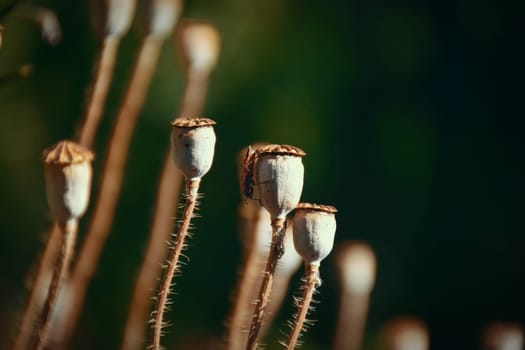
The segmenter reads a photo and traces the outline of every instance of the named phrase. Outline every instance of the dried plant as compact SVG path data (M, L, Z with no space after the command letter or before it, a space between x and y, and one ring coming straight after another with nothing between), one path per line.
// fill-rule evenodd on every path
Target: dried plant
M123 173L128 153L129 146L139 112L143 106L146 96L164 40L170 35L182 9L181 1L157 0L150 3L152 15L149 34L145 38L139 53L132 78L118 116L110 143L95 211L83 246L80 252L78 261L73 272L68 291L68 295L63 298L68 302L64 307L64 312L60 317L58 326L59 332L56 336L64 346L68 343L77 324L90 281L96 270L97 264L112 224L123 179Z
M339 316L336 333L334 348L338 350L356 350L361 349L364 335L369 304L370 294L375 283L376 273L376 260L374 252L368 244L361 242L350 242L340 245L337 254L337 261L341 285L341 300L339 310Z
M305 262L305 275L302 287L303 293L302 298L296 300L296 305L298 309L298 313L293 318L291 325L291 332L285 345L287 349L295 349L299 338L304 329L304 324L308 322L306 318L309 311L313 295L321 282L319 275L319 269L321 261L327 257L333 248L336 226L335 214L337 210L331 206L306 203L299 203L293 221L293 228L294 246Z
M384 347L389 350L429 350L430 338L427 328L424 322L417 318L413 317L400 317L390 321L385 327L382 338L383 338Z
M40 26L43 39L51 45L55 45L60 42L62 35L60 24L56 15L54 12L46 8L22 4L20 4L13 8L11 13L13 16L28 19L34 21Z
M525 335L523 326L519 324L506 322L495 322L488 325L483 334L482 345L485 350L522 350L525 346Z
M88 205L91 185L92 172L91 165L93 154L79 145L69 141L61 141L44 152L46 186L49 205L60 231L60 253L55 262L51 281L44 304L38 319L37 349L46 349L50 317L55 305L57 296L63 281L69 270L73 255L77 232L79 218L84 215Z
M197 203L198 191L202 177L208 172L212 165L216 139L213 127L214 121L204 118L180 118L173 121L173 129L171 137L172 151L175 165L184 175L186 179L186 202L184 208L182 220L171 248L166 267L157 298L155 310L152 315L153 321L152 349L157 350L161 348L161 334L164 324L164 314L167 308L168 298L171 291L172 283L175 273L180 270L179 261L185 242Z
M173 156L170 148L167 153L159 183L155 213L151 229L149 242L144 261L138 276L133 295L130 309L124 332L122 349L141 349L144 339L144 332L152 295L161 272L159 267L166 258L168 251L165 243L169 238L171 232L179 198L182 176L175 166L172 160ZM179 116L195 117L202 114L206 94L209 76L217 63L219 52L219 35L216 29L210 25L203 22L189 21L181 21L177 31L178 46L185 62L187 78L183 103ZM192 76L198 76L201 78L197 80ZM191 35L191 42L186 38Z
M271 292L275 272L278 261L284 253L284 247L283 243L285 230L286 216L295 208L299 201L303 187L304 169L301 158L305 155L304 151L292 146L284 145L266 145L248 153L244 162L243 178L242 182L245 188L245 194L251 198L257 198L265 209L270 213L272 230L272 240L261 287L258 294L256 304L251 323L246 348L251 350L256 347L264 316Z

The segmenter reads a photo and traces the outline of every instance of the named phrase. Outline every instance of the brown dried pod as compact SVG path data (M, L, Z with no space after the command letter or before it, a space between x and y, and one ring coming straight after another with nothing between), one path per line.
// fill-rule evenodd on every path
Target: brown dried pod
M176 166L179 168L186 178L190 180L202 178L210 169L213 161L216 138L213 125L217 124L213 120L205 118L177 118L172 122L173 128L171 138L172 152Z
M91 163L94 157L92 152L72 141L61 141L44 151L45 173L47 197L50 208L56 220L63 225L72 220L78 220L86 211L89 199L92 175L92 170Z

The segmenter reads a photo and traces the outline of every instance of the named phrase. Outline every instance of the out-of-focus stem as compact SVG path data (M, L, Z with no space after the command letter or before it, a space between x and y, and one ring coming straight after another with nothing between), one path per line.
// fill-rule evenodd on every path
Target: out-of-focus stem
M106 100L112 80L118 49L120 41L120 37L109 35L104 39L102 47L94 84L87 110L84 123L80 132L79 143L88 148L92 148L97 130L103 113Z
M145 326L150 306L150 301L158 279L160 275L160 266L166 259L168 252L165 242L169 239L177 213L177 209L182 181L182 175L174 165L171 150L168 150L160 180L157 195L156 209L150 234L150 238L144 261L139 274L132 299L130 310L125 328L122 349L128 350L139 349L143 347ZM190 70L188 74L183 102L179 116L188 116L193 117L200 116L204 107L208 84L208 79L206 75L194 73Z
M312 299L314 293L319 283L318 275L319 269L319 265L313 264L307 264L303 289L304 287L302 299L299 301L298 308L298 314L294 318L292 330L287 342L286 349L293 349L295 348L300 335L303 329L303 324L305 323Z
M162 46L163 40L156 35L150 35L145 38L139 54L134 73L123 104L118 115L113 135L110 143L98 199L90 226L70 283L69 294L67 298L68 303L64 309L64 314L60 315L59 325L61 332L58 337L62 346L67 346L76 326L83 307L89 284L94 274L106 240L110 232L123 179L123 174L130 144L138 115L145 101L147 90L150 84Z
M369 295L353 295L347 292L342 296L339 311L339 317L336 334L334 349L339 350L356 350L360 349L365 331L366 321L368 312L369 300Z
M44 301L45 295L49 287L50 281L50 272L53 268L53 263L59 252L61 231L58 225L54 224L51 231L42 256L39 265L36 277L31 290L27 305L25 309L20 328L12 350L22 350L28 347L32 337L33 331L33 327L40 309Z
M78 227L78 223L76 219L71 221L60 227L61 234L60 241L60 253L55 262L55 266L45 302L39 317L37 331L37 341L36 348L40 350L50 348L47 344L47 340L50 324L50 319L57 300L57 297L63 282L68 273L72 260Z

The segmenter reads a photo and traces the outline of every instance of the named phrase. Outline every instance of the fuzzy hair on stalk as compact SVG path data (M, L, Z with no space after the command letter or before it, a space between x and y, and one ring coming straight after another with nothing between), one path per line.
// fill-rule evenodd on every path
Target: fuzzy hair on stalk
M243 163L243 186L246 196L253 199L258 199L264 208L270 213L272 230L272 236L270 248L263 276L250 326L246 347L247 350L252 350L256 348L262 326L266 308L270 298L275 273L278 262L284 253L284 234L286 230L286 217L298 204L302 192L304 176L304 167L301 159L306 153L295 146L271 144L259 147L255 151L250 148Z
M313 295L320 284L319 269L321 261L325 259L332 251L336 228L335 214L337 210L331 206L306 203L299 203L293 221L294 246L305 262L305 275L302 288L303 292L302 298L296 300L296 304L298 311L291 323L291 332L285 345L286 349L290 350L295 348L301 335L305 330L304 325L309 323L306 319L312 300Z
M171 304L169 299L175 275L180 273L179 261L182 253L197 203L199 186L202 178L210 169L213 161L216 138L213 126L215 121L205 118L179 118L172 121L173 129L171 136L172 152L175 165L184 175L186 179L186 200L181 223L176 233L175 242L170 244L170 252L166 264L166 268L156 300L156 305L152 314L153 324L151 349L157 350L161 349L161 337L166 326L164 315L167 310L167 306Z
M173 160L172 149L169 148L166 155L157 193L155 212L150 232L150 238L142 266L136 283L126 324L121 349L126 350L138 350L143 347L146 320L150 309L149 301L152 296L161 271L158 267L166 258L169 253L164 242L169 239L173 225L173 219L177 214L177 206L182 185L182 174L175 166ZM208 23L181 21L175 35L186 69L186 82L184 96L179 116L193 117L202 114L207 91L209 77L216 65L220 50L220 43L218 31ZM197 27L197 35L190 35L196 31ZM183 40L189 36L191 40ZM203 56L208 59L203 60Z

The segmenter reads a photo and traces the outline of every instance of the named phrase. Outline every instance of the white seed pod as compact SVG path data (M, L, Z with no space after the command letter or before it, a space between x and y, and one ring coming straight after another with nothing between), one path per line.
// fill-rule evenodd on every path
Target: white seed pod
M411 317L400 317L389 322L385 328L383 335L385 344L388 350L429 350L430 339L427 327L424 322L417 318Z
M350 242L340 247L338 251L337 258L342 285L344 290L356 296L365 296L370 294L375 283L376 275L376 258L374 253L370 246L363 242Z
M128 31L131 25L134 15L136 7L136 0L92 0L91 2L93 24L96 31L100 36L112 36L118 38L123 37Z
M499 350L523 350L525 346L525 338L523 326L519 324L503 322L494 322L487 327L484 333L483 340L484 349Z
M91 161L95 158L92 152L72 141L62 141L44 151L46 189L48 201L51 211L58 223L64 225L71 220L78 220L85 212L87 208L89 200L92 175Z
M149 22L150 34L162 39L164 39L171 34L183 10L183 0L149 0L149 7L150 15Z
M171 136L172 155L176 166L185 176L189 180L201 179L210 169L213 161L216 138L213 125L217 124L213 120L205 118L177 118L172 122L173 128Z
M295 216L293 220L293 230L294 244L295 248L307 264L319 265L321 261L329 255L333 247L336 229L336 225L335 214L338 210L331 206L306 203L301 203L297 205Z
M184 63L189 70L197 71L204 74L209 74L215 67L218 61L220 50L220 37L219 33L215 27L208 23L191 20L185 20L180 23L177 32L177 45L181 51Z
M266 145L257 149L253 161L253 183L257 190L257 194L262 205L270 214L272 218L284 219L297 205L300 199L303 187L304 175L304 167L302 161L302 157L307 154L299 148L287 145Z

